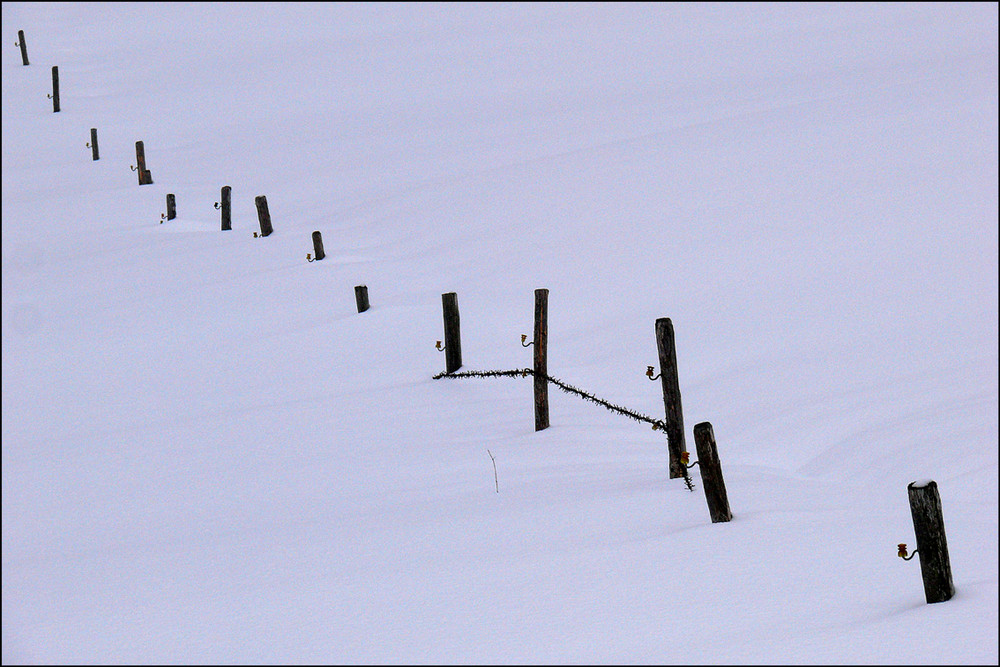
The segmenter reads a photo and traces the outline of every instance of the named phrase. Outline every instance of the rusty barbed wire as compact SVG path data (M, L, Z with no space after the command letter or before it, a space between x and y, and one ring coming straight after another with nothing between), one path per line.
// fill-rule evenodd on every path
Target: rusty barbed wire
M582 398L601 406L612 412L628 417L634 420L652 425L653 430L659 430L666 434L666 426L665 422L613 403L571 385L544 373L543 377L550 383L567 393L578 395ZM516 377L536 376L535 370L529 368L507 370L465 371L449 373L445 372L434 375L432 379L453 378L467 378ZM685 468L683 475L687 488L693 492L694 488L693 483Z

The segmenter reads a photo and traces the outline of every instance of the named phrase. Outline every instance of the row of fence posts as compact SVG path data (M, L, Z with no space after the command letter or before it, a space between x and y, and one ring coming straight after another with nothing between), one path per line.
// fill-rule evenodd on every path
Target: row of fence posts
M140 140L135 142L136 164L131 167L137 174L139 186L153 184L152 175L146 164L144 142ZM256 196L255 200L260 231L254 233L254 238L270 236L273 232L270 214L265 196ZM223 186L220 202L216 202L216 208L221 210L221 230L226 231L232 230L231 213L231 186ZM60 113L59 66L52 66L52 93L47 96L53 100L53 113ZM354 287L356 304L359 313L367 311L370 307L367 285L359 285ZM314 251L314 259L307 254L307 260L316 261L326 258L320 231L314 231L312 235ZM161 215L161 222L176 219L176 195L169 192L166 196L166 214ZM90 128L90 140L86 145L92 150L92 161L100 160L97 128ZM23 29L18 31L18 40L15 45L19 47L23 66L29 65L25 35Z
M712 425L708 422L698 423L693 430L698 461L688 466L686 460L683 419L673 326L670 318L659 318L655 326L668 444L670 478L685 477L685 467L699 466L712 522L727 522L732 519ZM907 560L919 554L926 601L932 603L946 601L955 594L940 499L936 481L911 482L907 488L917 547L909 556L904 543L899 544L898 556ZM536 289L535 294L535 315L534 340L526 346L533 346L535 431L549 428L547 356L547 317L548 289ZM462 367L460 320L456 292L442 294L447 373L454 373ZM273 233L266 197L258 195L255 199L261 238ZM153 184L151 173L146 167L143 141L136 141L136 168L140 185ZM216 208L222 209L222 231L231 230L231 186L224 186ZM58 66L52 66L52 87L53 113L60 112L59 77ZM359 313L370 309L367 286L355 286L356 305ZM314 231L312 236L316 261L325 257L320 231ZM23 66L29 66L24 30L18 30L18 40ZM166 220L176 218L175 194L168 194ZM92 160L99 160L97 129L91 127Z
M699 466L712 522L729 522L732 517L713 430L709 421L696 425L694 431L698 460L690 466L686 465L686 452L673 327L670 318L659 318L655 324L655 330L666 417L664 421L668 444L670 478L686 478L686 467ZM533 347L533 399L535 432L550 427L548 392L547 348L548 330L548 289L535 289L534 294L534 339L526 344L522 335L522 347ZM462 365L460 323L457 294L451 291L442 295L444 330L444 350L446 357L446 374L458 372Z
M693 432L698 460L688 466L684 442L683 415L677 368L675 335L670 318L660 318L655 321L655 334L660 367L659 375L654 377L650 366L647 373L651 380L661 379L665 413L664 422L668 440L670 478L686 477L686 469L698 464L712 523L729 522L732 517L713 428L709 421L695 424ZM955 594L939 493L935 481L913 482L907 487L917 546L913 554L919 554L926 601L932 603L946 601ZM534 339L526 344L522 335L522 347L534 346L534 379L533 385L535 428L536 432L549 427L547 355L547 323L548 289L535 289ZM460 324L457 293L442 293L444 328L444 348L446 355L446 374L456 373L462 366ZM899 556L908 560L905 544L899 544Z

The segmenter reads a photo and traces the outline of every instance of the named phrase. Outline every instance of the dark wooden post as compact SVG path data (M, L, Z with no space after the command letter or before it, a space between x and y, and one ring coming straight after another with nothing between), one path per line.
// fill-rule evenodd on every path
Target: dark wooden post
M136 166L138 174L139 185L148 184L152 184L151 172L146 169L146 165L144 151L144 146L143 141L137 141L135 145L136 151Z
M325 256L322 239L320 231L314 231L312 234L312 239L314 248L315 260L322 260Z
M92 157L94 161L99 160L99 155L97 133L97 128L91 128L91 137L90 146L92 149Z
M708 422L701 422L694 427L694 436L699 466L708 506L712 522L729 522L732 517L718 455L716 442L712 425Z
M549 428L548 382L547 373L547 305L548 289L536 289L534 293L535 297L534 350L533 356L534 368L534 376L533 380L534 396L535 432Z
M655 328L665 412L665 428L668 440L670 478L684 478L684 468L680 455L686 450L680 390L677 367L673 326L670 318L656 319Z
M24 34L23 30L18 30L18 44L20 48L23 65L25 66L29 65Z
M221 190L221 201L220 205L221 211L221 229L224 231L231 230L231 186L223 186Z
M929 480L911 482L907 488L927 604L948 601L955 593L945 532L940 498L936 482Z
M367 286L363 285L355 286L355 291L357 307L359 314L366 311L370 308Z
M462 367L462 361L459 312L456 292L442 294L444 329L446 368L446 373L453 373Z
M171 220L176 218L176 211L175 194L167 194L166 197L167 215L166 219Z
M265 196L256 196L255 200L261 232L260 231L260 236L265 237L271 234L273 231L266 198Z
M59 81L58 66L52 66L52 81L53 91L52 95L54 112L59 112L60 110Z

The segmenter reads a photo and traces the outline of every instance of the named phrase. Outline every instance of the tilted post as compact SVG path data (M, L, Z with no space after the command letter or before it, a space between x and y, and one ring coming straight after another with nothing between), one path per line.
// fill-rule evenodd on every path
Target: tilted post
M366 311L370 308L367 286L363 285L355 286L355 292L357 308L358 312L361 313Z
M535 297L534 324L534 350L533 354L534 370L533 384L534 394L535 431L544 430L550 426L548 396L547 355L547 307L548 289L536 289L534 293Z
M25 67L29 65L24 34L23 30L18 30L18 46L19 44L23 64Z
M458 370L462 365L460 326L460 320L456 292L442 294L443 315L444 323L444 349L446 360L446 373L452 373Z
M701 422L693 428L699 467L712 523L730 521L732 517L721 469L721 464L718 455L716 442L712 425L708 422Z
M59 79L58 66L52 66L52 84L53 90L52 94L53 106L53 112L59 112L60 110Z
M221 230L224 231L232 230L231 221L231 186L223 186L221 190L221 200L220 204L221 212Z
M684 466L681 460L681 453L686 451L683 418L676 357L674 331L670 318L661 318L656 320L655 329L665 412L665 429L668 440L670 478L684 478Z
M325 256L321 234L321 232L317 230L312 233L312 239L314 248L315 260L322 260Z
M97 133L97 128L91 128L91 138L90 145L92 149L92 157L94 161L99 160L99 155Z
M271 234L273 231L266 198L265 196L257 196L255 199L255 204L257 209L260 228L260 236L265 237Z
M166 219L171 220L176 218L176 209L175 194L166 194L166 201L167 210Z
M936 482L931 480L910 482L907 488L926 600L927 603L935 603L949 600L955 593L944 526L941 502Z

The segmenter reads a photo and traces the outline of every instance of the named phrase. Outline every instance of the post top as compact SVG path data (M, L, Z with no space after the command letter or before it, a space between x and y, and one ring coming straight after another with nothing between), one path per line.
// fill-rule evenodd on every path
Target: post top
M910 483L908 488L924 488L933 485L937 486L935 480L926 479L922 479Z

